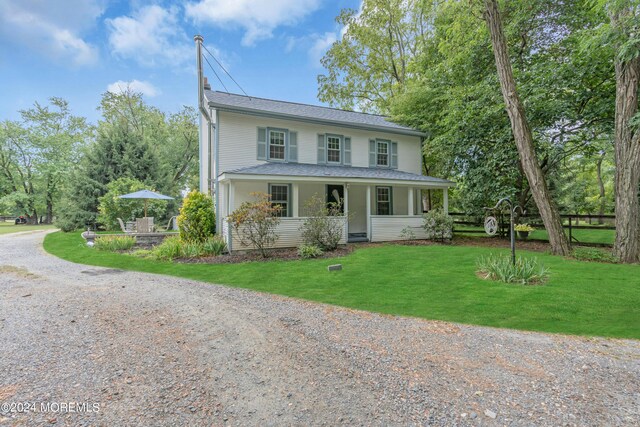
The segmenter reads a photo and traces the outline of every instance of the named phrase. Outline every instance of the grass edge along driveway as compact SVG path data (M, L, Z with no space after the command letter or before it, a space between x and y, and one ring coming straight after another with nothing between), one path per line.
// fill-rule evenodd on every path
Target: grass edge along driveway
M129 255L101 252L85 246L79 232L73 233L54 232L45 236L44 247L47 252L69 261L84 264L181 277L206 282L249 289L373 312L504 328L593 336L640 339L640 266L582 262L545 254L520 251L519 255L537 258L552 270L550 280L543 286L521 286L481 280L475 274L477 257L491 253L499 253L505 250L453 245L414 246L390 244L358 249L348 256L334 259L256 262L237 264L181 264L143 259ZM328 272L326 266L338 262L343 264L343 271Z

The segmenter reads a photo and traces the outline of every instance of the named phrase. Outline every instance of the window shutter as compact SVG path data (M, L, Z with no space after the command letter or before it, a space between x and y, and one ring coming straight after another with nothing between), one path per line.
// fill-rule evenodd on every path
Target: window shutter
M266 128L260 128L260 126L257 130L257 160L267 160L267 140L266 142L267 135Z
M372 140L369 140L369 167L375 167L377 166L376 151L376 142L374 139L370 139Z
M298 153L297 136L297 132L295 132L291 131L290 133L289 131L289 139L288 154L287 161L290 162L297 163L298 156L297 151Z
M349 137L344 137L344 144L343 163L344 165L349 166L351 165L351 138Z
M297 199L295 202L293 199L292 188L292 184L288 184L287 197L287 206L288 210L287 214L288 218L293 216L293 212L292 205L293 203L297 203Z
M391 142L391 158L390 167L394 169L398 169L398 146L397 142Z
M326 164L326 148L325 135L323 134L318 134L318 146L317 151L318 155L317 162L319 164Z
M389 196L390 204L389 215L394 215L394 211L393 192L393 187L390 186L389 189Z

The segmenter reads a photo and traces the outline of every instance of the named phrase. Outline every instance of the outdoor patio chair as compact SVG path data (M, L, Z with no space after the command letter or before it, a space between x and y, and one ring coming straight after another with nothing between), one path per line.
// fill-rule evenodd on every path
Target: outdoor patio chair
M134 226L135 224L128 221L125 226L125 224L121 218L117 218L118 221L122 232L127 233L131 233L135 232Z
M176 216L172 216L169 220L164 230L165 231L177 230L178 229L177 224Z
M149 233L154 232L154 218L152 217L146 217L142 218L137 218L136 221L136 228L137 232L142 233Z

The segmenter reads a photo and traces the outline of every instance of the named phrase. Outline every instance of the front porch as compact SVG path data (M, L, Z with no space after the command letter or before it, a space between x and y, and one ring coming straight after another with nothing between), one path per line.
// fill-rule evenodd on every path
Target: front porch
M443 191L443 208L448 211L448 186L438 182L401 182L381 179L371 182L355 179L344 181L329 177L321 179L309 179L312 177L282 176L270 176L263 179L250 179L253 177L234 177L229 175L219 182L218 207L219 229L230 250L242 250L251 248L242 247L238 238L228 225L227 216L240 206L243 202L252 200L251 192L271 193L273 201L282 205L284 214L276 231L280 237L274 247L296 247L302 243L301 238L300 227L309 213L305 208L307 201L317 194L328 202L340 202L343 209L343 215L334 219L343 223L344 231L340 244L351 242L377 242L401 240L403 229L408 228L416 238L428 238L423 228L422 209L422 190L428 189Z

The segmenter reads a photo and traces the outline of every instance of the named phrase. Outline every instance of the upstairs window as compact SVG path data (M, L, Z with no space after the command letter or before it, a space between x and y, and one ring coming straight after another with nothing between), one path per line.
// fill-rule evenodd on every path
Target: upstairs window
M376 162L377 166L389 167L389 143L386 141L377 141L376 156L377 161Z
M297 163L298 153L297 136L297 132L286 129L277 128L257 127L257 160L280 162L286 162Z
M383 168L398 169L398 144L399 143L383 139L369 139L369 168Z
M341 163L341 138L337 136L327 136L327 163Z
M317 163L320 164L340 165L351 166L351 138L352 137L334 134L318 134L317 157Z
M269 129L269 159L278 160L285 160L285 131L279 130L273 130Z

